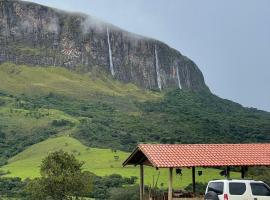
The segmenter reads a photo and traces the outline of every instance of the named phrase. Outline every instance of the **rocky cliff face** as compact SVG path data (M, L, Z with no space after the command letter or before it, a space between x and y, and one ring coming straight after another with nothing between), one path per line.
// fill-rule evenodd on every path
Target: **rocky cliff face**
M192 61L167 45L159 41L132 34L107 23L101 22L89 16L76 13L69 13L36 4L14 0L0 0L0 62L5 62L9 61L19 64L46 66L60 66L85 72L90 71L95 66L102 68L115 78L126 83L133 83L143 88L152 89L179 88L198 90L208 90L201 72L193 61Z

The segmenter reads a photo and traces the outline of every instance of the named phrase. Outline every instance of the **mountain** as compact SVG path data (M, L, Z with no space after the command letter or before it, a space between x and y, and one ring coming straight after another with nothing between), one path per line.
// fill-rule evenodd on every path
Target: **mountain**
M0 120L0 165L6 165L2 169L9 170L13 160L27 152L27 156L35 155L34 151L44 153L42 144L52 138L74 138L89 147L104 148L114 150L130 151L139 143L235 143L270 142L270 113L252 108L246 108L234 102L224 99L212 94L204 82L203 75L195 64L190 60L161 42L129 33L109 24L98 21L86 15L61 11L36 4L20 1L1 0L0 5ZM70 146L69 150L73 151L75 147ZM29 158L26 162L30 162L33 158Z
M130 33L112 25L83 14L65 12L40 5L16 0L0 0L0 63L9 61L18 64L25 64L33 66L61 66L69 69L78 70L85 72L91 71L94 66L98 66L116 79L126 83L133 83L143 88L152 89L178 88L198 90L208 90L201 72L195 63L174 49L159 41Z

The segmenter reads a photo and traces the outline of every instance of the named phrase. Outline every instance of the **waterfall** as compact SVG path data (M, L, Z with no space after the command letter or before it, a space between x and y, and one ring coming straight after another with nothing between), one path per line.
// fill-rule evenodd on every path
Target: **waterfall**
M116 75L115 74L113 63L112 58L112 54L110 40L109 30L107 26L107 37L108 47L109 55L110 69L112 76Z
M177 77L179 89L183 89L182 88L180 80L179 71L179 67L177 67Z
M156 69L157 79L158 87L161 91L162 88L161 83L160 71L159 66L159 62L157 53L156 46L155 47L155 61Z

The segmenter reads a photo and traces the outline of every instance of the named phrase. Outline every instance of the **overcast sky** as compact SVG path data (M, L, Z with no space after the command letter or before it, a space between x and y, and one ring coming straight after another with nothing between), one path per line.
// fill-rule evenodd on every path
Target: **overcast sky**
M30 0L35 2L69 11L79 11L96 17L116 25L126 30L157 39L163 41L187 56L195 62L203 72L207 85L210 87L211 91L221 97L229 99L248 107L255 107L261 109L270 111L270 0L190 0L56 0Z

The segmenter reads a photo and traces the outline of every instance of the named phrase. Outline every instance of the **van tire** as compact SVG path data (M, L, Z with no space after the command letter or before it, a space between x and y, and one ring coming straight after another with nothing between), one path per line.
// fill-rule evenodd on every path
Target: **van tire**
M210 192L206 193L204 199L207 200L219 200L217 193L213 192L214 191L208 191Z

